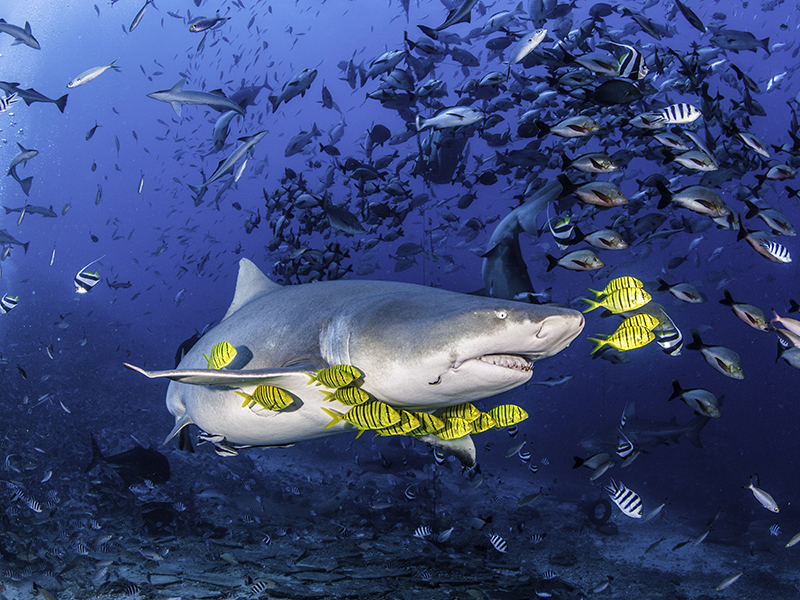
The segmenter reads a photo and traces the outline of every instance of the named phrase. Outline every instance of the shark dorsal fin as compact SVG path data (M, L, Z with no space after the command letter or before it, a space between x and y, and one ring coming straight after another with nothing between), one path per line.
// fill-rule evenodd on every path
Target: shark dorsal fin
M263 272L249 259L244 258L240 260L240 267L238 275L234 298L223 319L224 320L243 306L256 297L264 293L282 288L280 284L275 283L265 276Z
M186 78L183 78L177 82L171 89L170 91L175 92L181 92L186 82Z

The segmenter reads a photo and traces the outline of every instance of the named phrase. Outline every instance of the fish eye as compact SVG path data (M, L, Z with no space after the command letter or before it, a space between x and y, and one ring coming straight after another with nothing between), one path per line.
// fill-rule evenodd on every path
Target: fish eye
M504 310L497 310L496 313L497 318L501 319L505 319L508 315L508 312Z

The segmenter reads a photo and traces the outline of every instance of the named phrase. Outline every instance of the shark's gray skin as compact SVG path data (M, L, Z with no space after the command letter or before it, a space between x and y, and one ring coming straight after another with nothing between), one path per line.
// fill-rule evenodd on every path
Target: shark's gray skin
M342 422L327 429L332 420L321 407L345 412L349 409L335 401L324 401L325 389L309 382L309 373L338 364L353 365L363 373L362 390L391 406L417 411L430 411L487 398L521 385L531 378L533 361L552 356L566 347L581 331L585 322L581 313L570 309L544 307L469 295L398 282L341 280L283 287L269 280L251 261L242 258L233 302L222 321L208 332L190 349L175 371L150 372L125 364L149 377L171 378L165 403L177 422L168 440L190 422L235 446L280 446L356 429ZM278 386L294 395L294 404L280 412L243 408L242 398L233 391L241 387L248 394L261 384ZM442 446L470 467L475 464L475 450L469 435L449 443L427 435L423 440ZM208 369L203 353L210 355L213 345L225 341L237 348L237 357L226 369Z
M685 425L678 425L676 419L666 422L653 421L639 418L636 413L635 401L631 400L624 410L625 425L622 431L637 449L650 448L660 445L668 445L672 443L678 443L680 437L685 435L691 444L699 448L703 448L699 433L712 418L705 416L697 416ZM608 451L616 446L619 436L618 430L619 424L598 431L581 441L579 445L587 451Z
M8 23L4 19L0 18L0 33L5 33L11 35L14 39L11 45L24 44L35 49L40 49L40 44L34 37L32 34L30 23L26 21L25 26L21 27Z
M212 183L228 173L232 173L236 162L237 162L253 149L254 147L268 132L265 130L253 135L239 138L240 144L233 152L230 156L220 162L214 173L204 182L198 186L188 185L195 194L199 194Z
M57 215L52 206L46 207L31 205L26 205L22 207L11 208L6 206L2 206L5 210L5 214L9 214L13 212L21 212L24 210L26 214L39 214L47 218L56 218Z
M23 247L26 254L27 254L28 249L30 242L26 242L24 243L17 240L5 229L0 229L0 244L11 245L11 246L15 245Z
M164 102L170 103L177 116L181 117L181 106L185 104L196 105L206 105L221 112L232 110L242 115L245 114L244 108L227 98L221 90L215 90L211 92L207 92L194 90L184 90L183 88L186 82L185 78L179 81L171 89L158 91L147 94L150 98Z
M25 89L19 88L19 83L13 82L8 82L0 81L0 89L9 94L15 93L29 106L34 103L51 103L55 104L62 114L64 112L67 100L68 94L65 94L57 99L52 99L31 88Z
M532 235L539 235L536 222L539 215L548 205L562 197L566 191L560 181L552 181L544 186L500 221L493 232L487 245L487 251L483 254L482 275L485 291L490 297L510 299L518 298L534 291L519 244L519 235L522 230Z

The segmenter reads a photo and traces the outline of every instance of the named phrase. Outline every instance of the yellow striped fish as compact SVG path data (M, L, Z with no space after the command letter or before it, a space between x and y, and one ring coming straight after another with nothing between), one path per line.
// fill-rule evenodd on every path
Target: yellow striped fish
M362 431L372 429L381 429L393 425L401 420L401 416L399 411L382 402L373 400L351 408L344 414L324 408L321 409L333 419L326 427L326 429L331 427L343 420Z
M651 331L660 325L659 319L650 314L641 313L625 319L619 326L617 330L628 327L643 327Z
M598 291L590 289L588 290L596 295L595 299L601 296L607 295L618 290L626 288L643 288L643 283L639 280L633 277L627 276L612 279L602 291Z
M399 422L384 428L378 429L376 431L376 436L406 435L410 433L415 433L421 424L420 420L417 415L411 412L403 410L399 410L401 418Z
M413 432L413 435L418 436L429 434L434 434L445 427L445 422L441 419L433 415L426 413L415 413L415 415L420 421L420 427Z
M472 433L481 433L490 429L497 427L496 422L492 416L487 413L481 413L477 419L471 423L472 427Z
M650 343L655 338L655 334L647 328L641 327L633 326L619 329L605 339L593 338L587 338L597 344L590 354L593 354L607 344L620 351L626 351L642 347Z
M208 363L208 369L212 369L219 370L229 365L234 360L237 355L237 351L234 346L227 342L221 342L212 346L210 358L207 354L202 354Z
M438 416L441 419L446 421L451 418L460 418L465 420L469 423L473 423L480 415L482 412L469 402L462 404L445 408Z
M348 406L353 406L365 403L369 400L369 394L356 387L349 386L337 389L333 392L323 392L326 396L323 400L330 401L337 401Z
M496 423L496 427L509 427L518 423L528 418L527 412L521 408L515 405L500 405L494 407L488 411L488 415L493 418Z
M451 440L459 438L469 434L472 432L472 427L469 422L462 418L457 417L453 417L445 420L445 427L435 433L436 437L442 440Z
M326 369L321 369L314 375L309 374L310 379L309 384L316 382L316 383L330 389L343 388L362 376L359 370L348 365L334 365Z
M251 407L257 404L268 410L275 411L281 410L292 404L293 399L289 393L282 389L272 386L258 385L252 395L237 391L235 393L246 399L242 406L243 407L247 406Z
M584 298L582 299L590 305L583 313L589 312L597 308L603 307L616 314L637 309L647 304L651 299L650 294L641 288L623 288L610 293L601 301L596 301Z

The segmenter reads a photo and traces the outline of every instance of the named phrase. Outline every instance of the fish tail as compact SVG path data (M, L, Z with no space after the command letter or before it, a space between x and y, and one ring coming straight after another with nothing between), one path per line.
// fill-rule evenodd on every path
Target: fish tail
M680 396L684 391L677 380L672 380L673 391L672 395L667 400L670 401Z
M332 392L329 392L323 391L324 396L323 401L332 401L336 391Z
M210 369L212 364L212 360L209 356L204 353L203 356L207 361L208 363L207 369L208 368Z
M593 300L586 298L582 298L585 302L589 303L589 307L582 311L584 314L589 312L597 308L599 308L603 305ZM599 296L600 293L594 290L588 290L593 292Z
M105 458L100 449L95 439L93 434L91 435L92 453L92 457L90 462L88 466L86 467L85 472L88 472L101 462L105 461Z
M692 445L698 448L703 448L702 442L700 438L700 432L711 419L711 417L703 415L696 417L687 424L685 433L687 438Z
M335 411L324 408L320 409L330 416L333 420L327 425L326 425L325 429L328 429L334 426L343 420L343 415Z
M705 346L702 341L701 337L699 333L696 329L691 329L691 333L693 340L689 343L685 345L685 348L692 350L701 350Z
M596 344L595 348L591 351L590 355L594 354L599 350L605 345L607 344L607 341L596 338L587 338L588 340L596 343Z
M724 299L719 301L722 304L727 306L732 307L735 303L730 293L726 288L724 291Z
M63 113L66 106L68 94L66 94L55 100L55 104L62 114Z
M30 242L31 241L24 243L20 244L24 249L25 254L27 254L28 249Z
M252 400L251 396L243 392L237 391L235 391L235 393L245 399L245 401L242 405L242 407L244 407L249 404Z
M548 262L548 266L546 270L548 272L549 272L555 268L559 263L559 259L549 254L545 254L546 259L547 258Z

